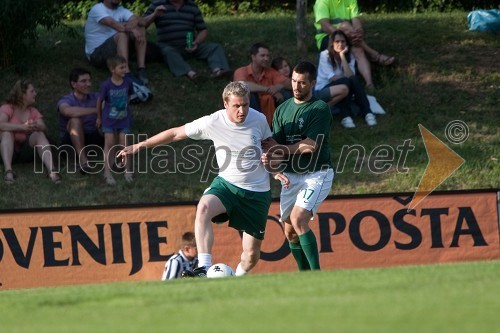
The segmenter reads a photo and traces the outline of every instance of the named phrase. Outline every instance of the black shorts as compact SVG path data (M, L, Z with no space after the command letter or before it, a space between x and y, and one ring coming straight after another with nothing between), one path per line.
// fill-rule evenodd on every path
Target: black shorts
M108 38L105 42L95 49L93 53L90 55L89 59L91 64L96 67L102 67L107 68L107 60L108 58L117 54L117 46L113 36Z

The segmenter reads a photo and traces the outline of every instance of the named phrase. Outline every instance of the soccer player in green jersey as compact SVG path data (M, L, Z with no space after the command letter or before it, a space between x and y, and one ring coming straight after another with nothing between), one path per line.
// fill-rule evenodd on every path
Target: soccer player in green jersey
M312 91L316 81L317 69L311 62L303 61L296 65L293 71L292 78L293 97L281 104L275 111L272 125L273 137L263 142L263 148L268 150L262 156L262 161L267 168L276 171L278 167L290 181L289 185L282 187L280 198L281 221L284 222L284 231L292 253L297 263L299 270L309 270L320 269L319 255L316 238L309 226L309 222L314 216L321 203L328 195L333 182L334 175L329 148L329 136L332 123L332 118L328 105L324 102L314 97Z

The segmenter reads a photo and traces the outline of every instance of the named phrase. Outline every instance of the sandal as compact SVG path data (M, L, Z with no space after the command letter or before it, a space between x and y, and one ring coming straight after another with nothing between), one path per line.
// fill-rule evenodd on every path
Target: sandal
M395 60L395 57L392 56L388 56L384 54L378 53L376 57L375 58L374 62L382 66L388 66L393 64Z
M111 175L107 175L109 176L104 176L104 179L107 185L110 186L115 186L116 184L116 182L113 176Z
M193 82L197 82L198 76L196 72L190 72L186 74L186 77Z
M127 183L131 184L131 182L132 184L134 180L133 177L133 173L126 172L124 176L125 179Z
M48 176L51 181L55 184L60 184L62 179L60 175L56 172L50 172Z
M8 185L14 184L17 177L17 175L11 170L5 170L4 175L4 182Z

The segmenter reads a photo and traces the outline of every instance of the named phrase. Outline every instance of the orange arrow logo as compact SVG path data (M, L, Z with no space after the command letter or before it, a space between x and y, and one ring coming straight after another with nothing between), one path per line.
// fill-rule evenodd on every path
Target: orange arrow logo
M419 127L427 153L429 161L423 176L410 204L408 210L413 209L422 201L466 161L435 136L423 126L419 123Z

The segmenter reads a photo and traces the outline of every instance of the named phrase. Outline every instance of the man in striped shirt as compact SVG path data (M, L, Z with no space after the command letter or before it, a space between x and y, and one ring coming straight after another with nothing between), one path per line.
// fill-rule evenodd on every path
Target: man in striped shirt
M197 255L198 253L196 244L195 235L193 232L187 232L182 235L182 247L177 254L173 255L166 263L164 271L162 277L162 281L173 279L180 278L183 271L191 271L198 266L198 262Z
M155 0L148 8L143 18L141 24L147 27L154 21L157 32L157 42L165 61L173 75L177 77L185 75L193 81L197 78L197 74L185 60L185 58L193 58L205 60L207 61L211 71L211 77L215 78L222 77L226 77L231 74L226 56L221 45L217 43L206 42L208 31L200 10L193 0ZM188 45L186 37L188 33L192 34L193 38L191 45Z

